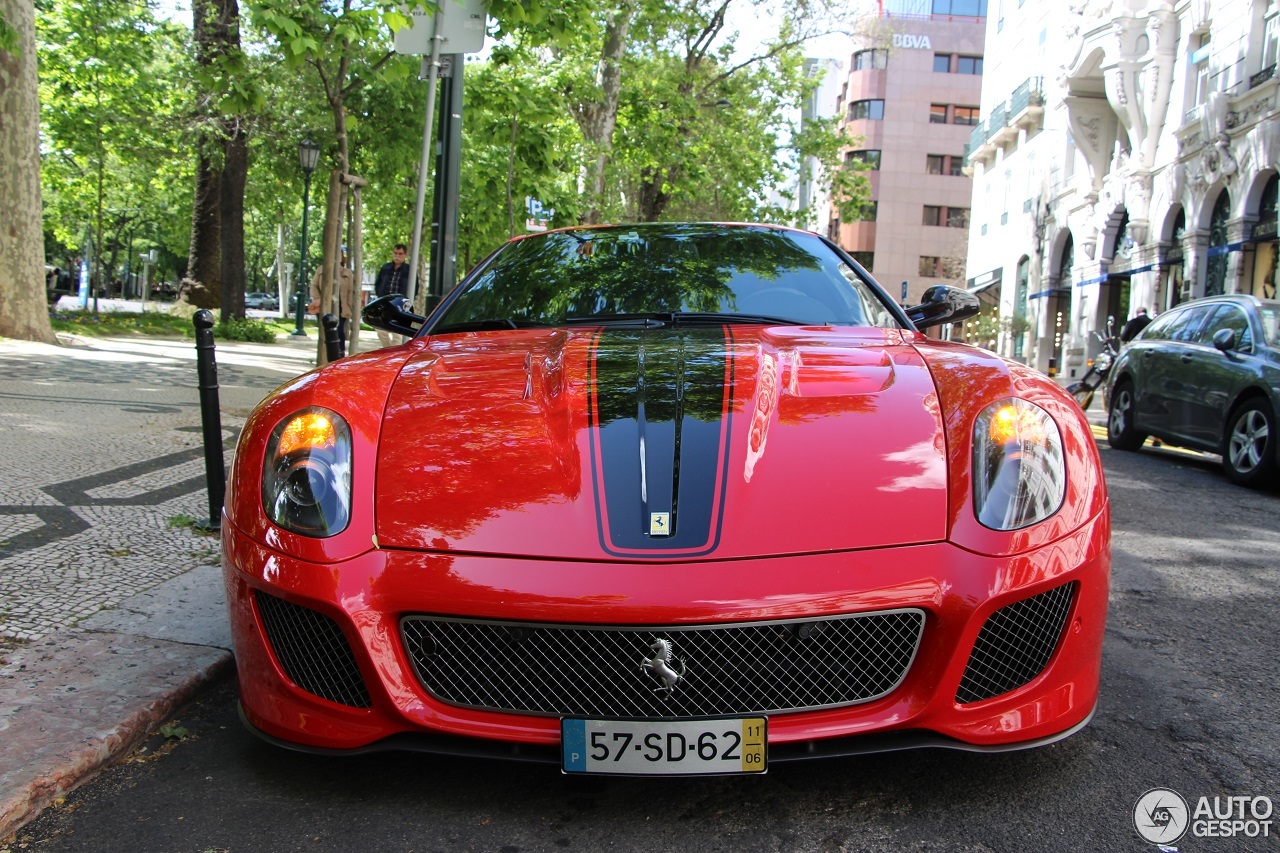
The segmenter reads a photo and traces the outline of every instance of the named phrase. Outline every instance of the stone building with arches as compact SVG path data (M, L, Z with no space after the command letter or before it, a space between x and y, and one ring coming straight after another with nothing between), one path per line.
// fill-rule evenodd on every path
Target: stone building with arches
M965 156L974 178L967 275L974 290L993 280L1000 281L1001 353L1069 381L1083 374L1111 317L1117 329L1140 306L1156 314L1180 302L1205 295L1242 292L1275 299L1277 247L1277 162L1280 157L1280 77L1277 73L1280 0L1076 0L1064 4L1002 0L988 19L980 124L975 127Z

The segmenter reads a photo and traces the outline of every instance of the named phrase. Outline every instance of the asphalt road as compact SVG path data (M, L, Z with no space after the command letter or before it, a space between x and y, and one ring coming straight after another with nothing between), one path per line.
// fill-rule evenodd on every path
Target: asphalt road
M1195 808L1198 797L1263 796L1280 803L1280 715L1275 684L1280 647L1274 602L1280 583L1280 493L1249 492L1227 483L1210 458L1157 450L1128 455L1102 449L1114 507L1114 569L1100 708L1091 726L1061 744L1022 753L983 755L935 750L774 766L766 777L695 779L588 779L563 777L552 767L403 754L341 759L320 759L272 748L247 734L236 717L233 684L223 683L179 716L168 739L158 733L145 747L24 828L10 848L45 851L546 851L575 850L822 851L865 850L1156 850L1136 834L1132 817L1137 799L1154 787L1172 788ZM1182 838L1178 850L1280 850L1280 814L1275 814L1269 838Z

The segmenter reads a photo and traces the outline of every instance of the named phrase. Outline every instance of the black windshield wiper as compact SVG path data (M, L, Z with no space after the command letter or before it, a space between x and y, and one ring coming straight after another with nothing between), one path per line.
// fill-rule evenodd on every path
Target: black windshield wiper
M598 315L573 316L564 318L563 323L567 325L588 325L633 326L651 328L656 328L670 325L673 321L673 314L656 312L649 313L602 314Z
M743 314L732 312L676 312L670 316L674 325L733 324L733 323L763 325L821 325L789 318L752 314Z

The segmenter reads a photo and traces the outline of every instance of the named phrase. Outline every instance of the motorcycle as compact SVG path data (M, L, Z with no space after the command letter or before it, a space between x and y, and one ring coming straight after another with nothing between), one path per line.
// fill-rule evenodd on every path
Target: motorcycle
M1104 337L1095 331L1093 335L1101 341L1103 348L1088 364L1089 369L1080 380L1067 386L1066 390L1075 399L1082 409L1088 410L1096 391L1105 381L1118 354L1110 322L1107 329L1108 335Z

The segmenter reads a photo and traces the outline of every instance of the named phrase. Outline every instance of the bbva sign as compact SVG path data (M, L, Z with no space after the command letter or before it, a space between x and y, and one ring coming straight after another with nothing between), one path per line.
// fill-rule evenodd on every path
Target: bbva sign
M910 34L896 33L891 35L893 47L932 50L931 41L929 35L918 35Z

